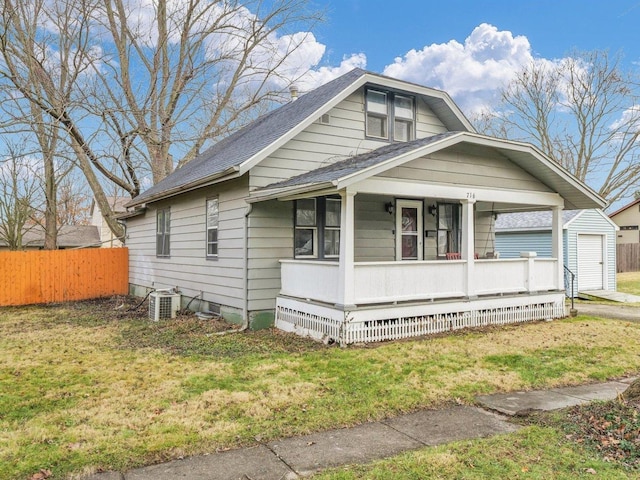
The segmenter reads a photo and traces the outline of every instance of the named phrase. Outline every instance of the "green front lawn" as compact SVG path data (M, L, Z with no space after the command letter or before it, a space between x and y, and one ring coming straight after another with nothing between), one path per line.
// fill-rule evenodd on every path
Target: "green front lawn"
M640 296L640 272L627 272L623 273L617 273L617 290L621 292L627 293Z
M313 480L384 480L463 479L467 480L504 479L539 479L570 480L578 478L587 479L638 479L638 472L625 469L618 464L599 459L592 453L567 440L562 433L555 429L530 426L513 433L479 440L459 442L410 452L368 465L349 466L336 469L313 476Z
M455 402L472 403L477 394L581 383L640 373L640 325L586 317L480 330L369 346L338 347L326 346L273 330L217 335L219 329L229 327L216 322L184 318L156 323L114 310L116 302L91 302L50 307L7 308L0 311L0 479L28 478L42 469L52 471L52 478L111 469L121 470L184 456L253 444L258 436L266 440L351 425L415 410Z

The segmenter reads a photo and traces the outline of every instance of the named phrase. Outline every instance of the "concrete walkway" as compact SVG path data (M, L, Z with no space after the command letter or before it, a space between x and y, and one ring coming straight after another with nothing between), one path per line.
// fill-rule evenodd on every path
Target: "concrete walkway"
M508 416L525 414L533 410L551 410L596 400L614 399L627 388L634 378L624 380L574 387L559 388L541 391L517 392L477 397L480 407L459 406L441 410L426 410L381 421L368 423L352 427L264 443L252 447L190 458L133 470L124 473L110 472L93 475L90 480L166 480L179 478L215 480L274 480L297 479L328 468L351 464L363 464L411 450L461 440L478 438L516 431L519 427L509 421Z
M584 302L574 304L579 315L588 315L629 321L640 322L640 307L627 305L608 304Z

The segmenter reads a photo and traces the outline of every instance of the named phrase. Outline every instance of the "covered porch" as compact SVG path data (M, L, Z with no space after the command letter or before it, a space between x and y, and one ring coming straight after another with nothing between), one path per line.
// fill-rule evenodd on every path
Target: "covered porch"
M602 199L531 146L465 133L452 133L384 147L272 185L252 194L251 202L274 199L293 203L293 257L279 260L281 287L274 307L277 328L345 344L396 339L469 327L565 317L562 215L563 208L591 208L605 205ZM501 259L495 249L494 221L500 212L546 210L552 211L552 258L538 258L535 252L523 252L520 258Z
M299 258L281 259L281 289L276 301L276 326L284 330L342 343L380 341L441 332L460 328L564 317L564 276L562 258L562 198L549 192L519 192L517 204L512 202L513 194L495 189L419 184L388 179L371 179L337 192L340 206L339 225L339 255L335 258ZM501 259L495 249L493 223L499 211L549 208L553 213L553 258L537 258L536 252L523 252L520 259ZM455 218L444 214L453 211Z

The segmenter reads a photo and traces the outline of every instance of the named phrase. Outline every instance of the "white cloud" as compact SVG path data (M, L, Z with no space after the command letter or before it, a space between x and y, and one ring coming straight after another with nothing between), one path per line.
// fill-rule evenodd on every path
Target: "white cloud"
M326 83L346 73L355 68L366 68L366 56L363 52L343 57L341 64L335 67L324 66L309 70L309 71L296 81L296 84L302 92L306 92ZM318 64L308 66L313 67Z
M494 26L484 23L475 28L463 44L455 40L442 44L433 44L425 47L421 50L412 49L403 56L397 58L382 71L385 75L444 90L452 96L463 110L469 113L488 108L497 100L498 90L512 79L515 72L533 60L529 40L523 36L514 36L510 31L500 31Z

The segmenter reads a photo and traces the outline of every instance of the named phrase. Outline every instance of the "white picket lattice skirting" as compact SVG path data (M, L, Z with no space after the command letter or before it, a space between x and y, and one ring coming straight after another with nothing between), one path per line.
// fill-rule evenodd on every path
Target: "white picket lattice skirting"
M278 297L276 309L276 327L303 335L326 340L331 339L342 344L361 343L400 339L444 332L465 328L516 323L529 321L562 318L566 316L563 294L561 294L556 296L548 295L539 298L523 297L505 299L458 302L446 304L433 304L415 305L410 308L397 307L346 311L292 299Z

